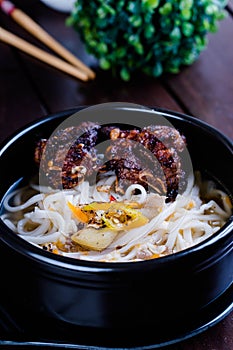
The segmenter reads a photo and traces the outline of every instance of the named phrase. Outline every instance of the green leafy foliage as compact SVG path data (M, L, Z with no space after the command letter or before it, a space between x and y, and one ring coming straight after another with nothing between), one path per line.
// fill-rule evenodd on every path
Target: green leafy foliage
M73 11L68 19L68 24L74 27L78 32L88 52L98 58L101 69L110 70L121 77L125 81L129 80L133 72L141 71L149 75L157 77L165 72L178 73L183 65L190 65L196 60L207 45L207 34L218 30L218 22L226 17L225 7L227 0L101 0L77 0Z

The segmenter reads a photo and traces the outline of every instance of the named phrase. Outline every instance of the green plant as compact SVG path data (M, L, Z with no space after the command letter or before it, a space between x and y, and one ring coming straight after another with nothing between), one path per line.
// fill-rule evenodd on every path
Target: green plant
M87 51L97 58L102 69L111 69L114 74L119 74L123 80L129 80L132 73L139 70L156 77L165 72L178 73L183 65L190 65L196 60L207 45L207 33L218 31L218 21L226 17L225 7L227 0L111 0L77 0L73 11L68 20L68 24L73 26L78 31Z

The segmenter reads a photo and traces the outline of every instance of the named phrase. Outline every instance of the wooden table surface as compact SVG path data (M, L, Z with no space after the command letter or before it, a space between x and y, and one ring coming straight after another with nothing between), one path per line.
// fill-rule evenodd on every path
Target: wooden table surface
M47 7L38 0L15 0L14 3L41 25L79 58L96 71L96 79L90 82L82 82L63 73L0 42L0 142L26 124L48 114L79 106L85 106L108 102L130 102L147 106L160 107L185 113L205 121L219 130L233 140L233 9L233 0L229 1L227 8L229 14L227 18L219 23L219 29L217 33L209 35L209 42L207 48L193 65L185 68L178 74L164 76L158 79L139 75L132 78L130 82L124 82L112 77L110 73L99 70L95 59L87 54L74 29L65 25L66 14L57 12ZM222 320L200 334L177 344L168 347L168 349L181 350L233 350L233 312ZM0 25L34 44L42 48L46 48L4 14L0 12Z

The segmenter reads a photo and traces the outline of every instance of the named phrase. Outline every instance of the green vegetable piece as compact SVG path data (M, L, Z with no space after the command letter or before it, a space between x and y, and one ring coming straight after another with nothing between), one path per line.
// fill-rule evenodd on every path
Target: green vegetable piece
M108 52L108 48L106 44L102 42L98 44L97 49L100 54L106 54Z
M161 8L160 6L159 12L160 14L165 15L169 15L172 11L172 4L170 2L166 2Z
M126 55L126 51L127 51L125 47L119 47L121 48L117 48L116 51L116 56L119 58L121 58L125 56Z
M129 1L127 8L129 11L133 13L136 12L136 5L137 7L136 2L132 1Z
M182 30L183 34L187 37L189 37L193 34L194 30L194 28L193 24L188 22L184 22L182 25Z
M206 8L206 11L205 11L207 15L212 15L217 13L218 11L218 7L214 4L213 3L209 4Z
M129 81L130 79L130 74L128 69L124 68L122 68L120 72L120 74L121 78L125 81Z
M153 67L153 71L152 73L154 77L157 77L161 75L163 70L162 65L160 62L157 62L155 65L154 69Z
M180 9L191 9L193 5L194 0L183 0L181 1L180 2L180 6L179 4Z
M98 17L102 19L106 17L106 11L104 11L104 10L102 7L97 10L97 15L100 16Z
M147 39L152 38L155 32L155 28L154 26L150 24L151 25L147 25L145 28L144 34Z
M99 64L100 62L100 67L105 70L106 70L110 69L111 65L109 61L103 57L101 58L100 59Z
M173 40L177 41L178 39L179 41L181 37L181 33L179 28L177 27L175 27L170 34L170 38Z
M135 27L137 27L141 26L142 22L142 21L141 17L140 17L136 15L133 16L132 16L129 18L129 22Z
M158 7L160 2L160 0L142 0L142 3L149 9L154 9Z
M181 10L181 14L183 18L183 19L188 20L191 18L192 14L191 10L189 8L185 8Z

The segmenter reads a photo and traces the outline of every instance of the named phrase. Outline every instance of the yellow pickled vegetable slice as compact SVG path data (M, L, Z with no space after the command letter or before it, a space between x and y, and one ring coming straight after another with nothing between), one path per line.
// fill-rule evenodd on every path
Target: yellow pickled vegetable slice
M105 211L109 210L109 209L113 204L109 202L93 202L89 204L83 206L83 210L86 211L94 211L101 210Z
M142 226L148 223L149 219L143 215L142 214L142 213L134 209L133 209L126 207L123 208L123 210L121 206L121 209L120 209L113 211L110 210L103 215L102 218L106 226L112 230L116 231L129 230L138 227Z
M81 246L89 250L100 251L101 251L108 247L112 242L118 233L108 229L96 229L89 227L90 228L85 228L72 235L71 238L73 241L77 243Z

